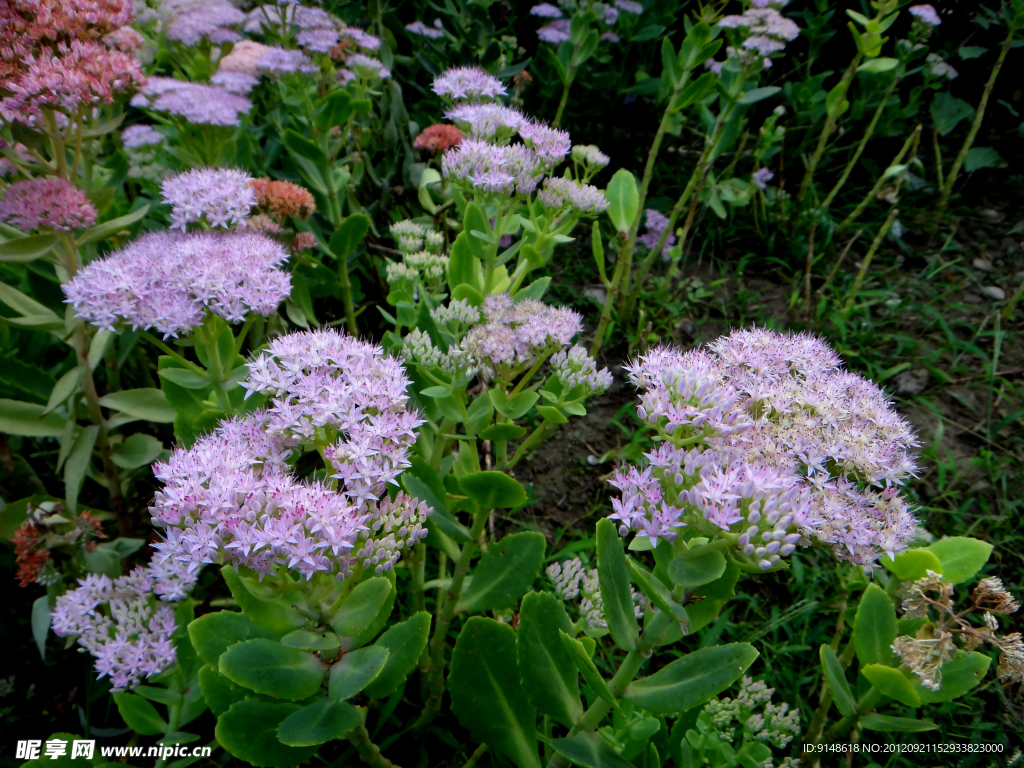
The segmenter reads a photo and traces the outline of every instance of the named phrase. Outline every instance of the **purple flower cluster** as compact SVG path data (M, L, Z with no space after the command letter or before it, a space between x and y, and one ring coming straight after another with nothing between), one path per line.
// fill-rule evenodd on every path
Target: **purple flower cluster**
M839 559L869 566L883 554L894 556L915 536L916 520L899 494L899 486L917 470L911 450L917 443L911 428L892 408L884 393L868 380L840 369L841 361L823 341L807 335L786 336L770 330L750 329L721 338L707 349L684 353L664 347L651 352L627 367L632 382L642 390L638 415L658 429L665 439L648 457L647 466L618 472L613 484L622 491L611 516L620 522L623 535L631 530L654 541L660 538L674 539L682 526L691 525L703 534L728 540L738 561L768 571L800 543L806 545L812 537L831 546Z
M440 24L440 20L437 20L434 27L427 26L424 22L417 20L405 26L405 29L412 34L430 39L438 39L444 37L444 32L443 28Z
M231 322L240 322L250 312L269 316L290 293L290 274L278 268L287 260L287 254L279 242L253 232L191 233L154 232L139 238L107 257L90 262L63 290L79 316L100 328L113 329L121 321L137 328L155 328L168 337L186 333L203 322L206 313L211 312Z
M141 107L181 117L191 123L232 127L240 124L242 115L248 113L252 106L251 101L244 96L222 87L189 82L165 77L151 77L147 83L131 100L132 106Z
M483 307L484 323L471 328L465 340L466 352L483 367L509 374L533 363L546 350L567 345L582 330L582 319L578 313L563 307L550 307L537 300L527 299L516 302L508 294L493 294L486 297Z
M300 31L296 37L298 44L309 50L320 53L327 53L330 49L336 45L339 39L339 34L336 29L328 28L316 28L318 29L304 30Z
M94 656L99 679L108 675L115 691L131 688L176 663L176 652L172 639L175 623L173 606L154 600L154 592L165 600L183 600L182 585L189 582L186 574L176 564L160 565L151 564L148 568L138 567L128 575L112 580L106 575L91 574L79 582L79 587L57 598L52 615L52 628L59 637L77 636L79 645Z
M567 41L571 39L571 22L566 19L557 19L538 29L537 34L539 40L555 45L559 45L563 42Z
M375 51L379 50L381 43L380 38L370 34L358 27L349 26L341 30L342 36L346 37L355 43L358 47L366 50Z
M279 567L292 569L307 579L322 571L343 578L359 567L381 573L391 569L403 550L427 535L423 525L430 511L425 504L400 493L391 498L385 492L408 463L407 455L421 420L406 404L408 380L400 363L375 346L330 330L293 334L277 338L251 364L245 388L271 397L269 408L225 422L190 448L176 450L167 462L155 465L154 473L163 483L151 510L155 524L166 528L166 539L157 546L163 560L176 560L194 575L205 563L224 562L266 574ZM294 476L289 458L307 448L319 452L328 471L325 480L304 481Z
M547 169L537 155L524 145L520 144L503 146L476 140L464 140L457 146L447 151L442 157L442 174L451 181L460 182L479 192L527 195L533 193Z
M645 233L637 238L638 242L645 246L649 250L654 250L669 223L669 219L660 212L653 209L646 209L645 214ZM676 239L675 234L669 234L663 247L671 249L675 245Z
M201 222L213 227L237 226L247 217L256 200L250 176L241 170L203 168L188 171L166 179L160 184L163 201L172 206L172 229L186 230L187 224Z
M445 117L452 122L470 139L484 141L503 141L509 139L530 123L529 119L518 110L493 103L482 103L480 104L458 104L445 113Z
M149 125L138 124L127 127L123 130L121 134L122 145L127 149L134 149L142 147L163 144L165 141L165 137Z
M224 0L217 2L206 2L192 5L183 13L167 25L165 33L168 38L182 43L187 46L196 46L204 39L213 44L235 43L242 39L241 35L231 27L244 22L245 14Z
M216 72L210 79L211 84L218 86L233 94L237 94L248 95L259 82L258 78L254 76L243 72L226 70Z
M285 49L278 47L271 47L263 53L257 64L258 71L262 74L274 76L293 73L314 74L320 70L302 51Z
M546 208L552 211L556 211L566 208L571 208L581 213L593 214L602 212L610 206L602 190L593 186L585 184L563 177L549 177L545 180L543 189L537 194L537 200Z
M433 80L432 89L435 93L452 101L466 100L471 102L488 101L507 94L505 88L498 79L481 69L474 67L459 67L448 69Z
M932 26L940 26L941 20L933 6L929 4L910 6L909 13L925 24Z
M588 394L599 394L605 391L612 385L612 374L605 368L598 370L594 358L588 354L584 348L578 345L573 345L568 351L562 350L554 354L550 361L553 372L567 392L582 386Z
M774 173L767 168L761 168L752 174L752 179L754 183L759 189L764 190L767 188L767 182L774 178Z
M742 44L743 48L753 51L762 57L784 50L786 44L799 36L800 30L796 23L780 14L777 10L771 7L758 8L754 7L747 10L741 15L728 15L717 21L720 27L730 29L744 28L748 35Z

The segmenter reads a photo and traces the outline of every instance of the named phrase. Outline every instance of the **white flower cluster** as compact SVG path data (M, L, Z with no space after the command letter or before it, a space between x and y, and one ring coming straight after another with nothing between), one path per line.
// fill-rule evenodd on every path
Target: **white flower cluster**
M569 391L582 386L591 394L600 394L607 390L612 382L612 376L605 367L598 372L595 361L581 345L574 345L567 351L563 350L556 353L551 359L552 368L565 390Z

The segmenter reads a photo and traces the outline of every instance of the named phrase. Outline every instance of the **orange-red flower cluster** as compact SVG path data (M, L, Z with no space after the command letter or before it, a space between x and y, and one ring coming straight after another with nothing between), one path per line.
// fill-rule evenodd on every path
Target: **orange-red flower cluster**
M463 136L459 129L451 125L443 124L436 124L428 127L417 136L413 143L414 147L434 152L443 152L461 143Z
M30 522L25 522L16 531L12 539L15 547L16 563L18 567L16 577L19 581L19 586L24 587L35 582L43 566L51 559L49 552L39 541L39 529Z
M317 244L316 237L310 232L298 232L291 244L291 250L295 253L314 248Z
M276 218L283 218L287 216L292 216L302 219L308 218L316 209L315 201L311 193L302 187L287 181L278 181L264 178L254 180L250 182L255 192L257 206Z

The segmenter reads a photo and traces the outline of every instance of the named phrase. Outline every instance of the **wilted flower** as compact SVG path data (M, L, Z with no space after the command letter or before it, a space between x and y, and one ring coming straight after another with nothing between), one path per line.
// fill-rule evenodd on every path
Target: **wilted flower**
M427 127L413 141L413 147L434 152L444 152L451 148L459 145L463 138L461 131L454 126L443 124L436 124Z
M120 321L136 328L155 328L168 337L185 333L203 322L205 312L209 311L231 322L240 322L250 311L269 316L290 293L290 275L277 268L287 260L287 254L279 243L261 234L248 232L190 233L155 232L141 237L108 256L92 261L63 289L79 316L100 328L113 329Z
M90 227L96 222L97 211L84 192L65 179L57 177L42 177L15 182L7 188L0 202L0 221L8 221L14 226L24 231L35 229L53 229L59 231L69 231Z
M305 220L316 210L315 199L309 191L302 187L291 182L267 179L255 179L248 182L255 195L255 205L267 213L279 219L290 216Z

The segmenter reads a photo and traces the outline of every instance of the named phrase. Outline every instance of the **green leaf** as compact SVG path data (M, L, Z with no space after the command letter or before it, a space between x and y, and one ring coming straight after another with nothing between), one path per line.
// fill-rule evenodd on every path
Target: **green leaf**
M597 523L596 543L600 589L609 630L616 644L625 651L635 650L639 635L629 581L628 568L624 551L615 523L606 517Z
M631 558L627 556L627 563L632 579L657 608L673 616L676 622L688 626L689 622L687 611L672 598L670 593L656 577Z
M80 430L68 455L64 466L65 498L66 508L70 510L77 510L77 502L79 493L92 460L92 454L100 428L94 424ZM90 552L86 551L87 560ZM111 578L117 578L115 573Z
M973 119L975 111L966 101L957 98L947 91L941 91L933 97L930 107L930 113L936 128L941 135L947 135L964 119Z
M332 254L340 260L347 259L355 249L358 244L364 239L369 229L370 221L363 213L349 215L338 227L330 238L329 245Z
M361 691L374 680L383 669L389 656L389 650L385 647L373 645L345 653L339 661L332 665L330 673L329 694L331 699L340 701L352 697Z
M133 693L116 693L113 697L122 718L128 726L141 735L153 735L162 734L167 730L168 724L159 714L156 709L149 701Z
M992 660L985 654L975 651L946 662L941 668L941 684L938 691L932 691L922 686L916 678L913 682L915 691L923 703L942 703L952 701L964 695L978 685L984 679Z
M46 642L51 623L51 609L48 596L44 595L37 598L33 603L31 615L31 623L33 638L40 653L41 658L45 660L46 654Z
M488 242L492 235L492 231L488 220L481 209L474 201L466 206L463 221L463 231L470 234L466 241L474 255L483 261L492 249ZM471 235L474 231L479 232L485 239Z
M592 251L601 281L607 288L610 284L606 274L604 251L599 222L595 220L592 225L591 239ZM664 43L671 47L671 43L666 37Z
M112 393L99 399L99 404L106 408L118 411L137 418L159 423L170 423L174 421L176 413L169 403L164 392L155 388L140 388Z
M45 316L64 325L64 320L47 307L7 284L0 281L0 301L23 316ZM16 318L3 318L9 321Z
M781 87L771 86L766 87L754 88L745 92L737 101L737 104L746 105L757 103L772 96L781 91Z
M160 440L150 435L137 433L128 437L120 443L115 445L110 458L114 464L123 469L133 469L149 465L158 458L164 449L163 445Z
M319 110L313 120L314 124L321 132L325 132L336 126L343 126L352 113L351 97L346 90L332 92L318 104Z
M877 664L891 666L893 662L892 644L897 634L897 620L894 607L886 592L875 584L869 584L859 603L854 624L853 637L858 659L861 665Z
M735 595L735 586L738 580L740 572L737 566L730 562L727 566L726 571L720 579L698 588L694 596L700 600L688 604L687 611L690 621L690 633L695 632L705 626L718 616L723 607Z
M477 502L482 510L489 510L497 508L515 508L525 503L527 499L526 491L519 482L502 472L496 471L482 471L465 476L459 480L459 484L465 494Z
M127 214L96 225L84 231L81 236L75 241L79 247L91 243L98 242L127 228L144 217L149 212L149 204L147 203Z
M207 614L189 623L187 630L192 646L203 661L216 666L220 657L228 648L237 643L259 638L275 640L276 635L253 622L243 614L230 611L223 610Z
M260 693L291 700L305 699L318 691L328 670L313 654L284 646L273 640L260 638L237 643L226 649L220 657L218 665L219 672L233 682Z
M407 471L401 477L401 482L410 495L425 502L433 509L433 513L427 520L428 529L437 526L444 534L457 542L464 543L470 541L470 531L457 521L432 488L424 481ZM445 491L442 486L439 492L444 495Z
M544 536L534 532L522 532L507 536L496 543L490 545L474 568L472 581L462 595L457 609L473 613L497 610L514 607L522 596L529 590L537 576L543 563L546 544ZM459 483L465 489L466 478ZM508 477L500 473L495 473L502 477Z
M978 573L988 560L993 548L992 544L977 539L966 537L950 537L935 542L926 549L941 561L943 580L953 584L960 584L970 579Z
M857 708L856 701L849 686L843 667L834 650L828 644L822 644L819 654L823 671L835 703L841 714L845 717L854 715Z
M590 642L589 651L582 641L575 639L563 630L559 628L559 636L565 649L575 661L578 671L597 696L604 700L617 711L621 713L617 699L612 693L590 656L595 646L593 638L583 638Z
M881 73L889 71L898 66L899 60L894 58L879 57L868 61L860 65L857 70L858 72Z
M43 233L9 240L0 244L0 261L21 263L33 261L49 253L58 240L58 235L50 233Z
M350 703L324 698L291 714L282 721L277 729L277 737L283 744L294 747L304 747L313 746L344 737L361 723L360 712Z
M42 315L32 315L20 317L4 317L0 318L3 322L21 329L43 332L48 331L64 331L66 326L65 321L48 314Z
M639 206L639 193L635 177L628 170L619 169L611 179L605 191L605 196L609 203L608 214L617 232L628 232L637 214Z
M305 650L322 651L334 651L340 647L340 640L337 635L330 631L314 632L299 629L292 632L279 639L281 644L286 646Z
M559 630L571 637L572 626L561 600L553 594L532 592L523 597L520 609L520 620L516 633L517 660L524 689L539 713L547 715L566 726L573 726L583 714L575 659L560 639Z
M364 689L367 696L379 699L389 697L417 666L428 640L431 621L430 614L423 610L414 614L408 619L392 626L377 639L374 646L388 649L388 655L384 666L370 684Z
M539 398L538 393L531 391L524 391L510 398L504 393L496 389L491 389L488 393L495 410L503 416L510 419L517 419L523 416L535 405Z
M233 597L248 618L277 637L281 637L306 624L307 618L284 599L269 601L260 600L250 591L233 567L226 565L221 568L221 573L229 587ZM287 597L296 593L287 593Z
M0 399L0 433L28 437L61 437L67 420L62 416L53 412L46 413L46 407L38 404L6 399Z
M679 554L673 559L668 568L668 576L676 586L695 587L710 583L720 578L724 574L727 563L724 556L719 550L709 549L707 545L695 547Z
M966 60L977 58L983 55L987 52L987 48L980 46L963 46L958 49L958 54L961 59Z
M452 710L477 742L486 742L521 768L541 768L535 734L536 711L524 692L515 661L516 655L516 633L508 626L488 618L471 617L465 624L457 640L452 654L450 675L448 679Z
M468 232L464 230L456 237L450 252L447 276L448 285L454 296L454 291L461 285L468 285L478 292L483 287L477 284L477 274L480 262L475 256Z
M884 732L920 732L934 730L939 727L932 721L890 716L873 713L862 717L859 722L862 727L868 730Z
M216 740L229 754L258 768L292 768L308 760L316 751L316 746L299 748L285 745L278 739L277 729L284 720L301 709L300 705L247 699L233 704L230 709L218 718L215 733Z
M463 283L456 286L452 291L452 298L454 301L463 300L472 306L479 307L484 303L484 298L474 287L467 283Z
M1005 166L1006 162L994 148L988 147L972 147L966 154L964 162L964 171L969 172L984 168L993 168Z
M501 440L505 441L518 439L524 436L527 431L522 427L506 422L491 425L479 433L480 439L495 441Z
M921 703L920 697L915 690L912 681L897 669L879 664L862 665L860 671L877 690L884 695L910 707L918 707Z
M211 386L210 380L201 376L186 368L166 368L157 372L160 377L186 389L194 390L197 389L203 389Z
M635 681L628 686L623 697L655 714L667 714L683 712L706 701L725 690L740 678L758 656L756 649L747 643L735 643L726 645L702 648L670 663L653 675Z
M878 559L880 563L902 581L914 581L925 577L930 570L941 575L943 571L942 563L936 555L927 549L910 549L896 555L894 559L884 556Z
M74 367L62 376L57 382L50 394L45 411L45 413L51 412L64 403L79 387L84 377L85 369L80 365Z
M331 627L340 635L346 637L355 637L367 629L384 606L393 588L391 582L387 578L376 576L358 584L336 613L329 620Z
M248 689L237 685L219 673L215 664L207 663L199 670L198 677L201 692L211 712L218 717L228 710L234 703L257 695Z
M633 764L627 761L617 753L603 737L595 733L580 733L572 737L552 740L552 746L556 752L575 764L587 768L633 768Z
M551 406L543 406L537 406L537 413L547 422L554 424L562 424L567 423L568 419L557 407Z

